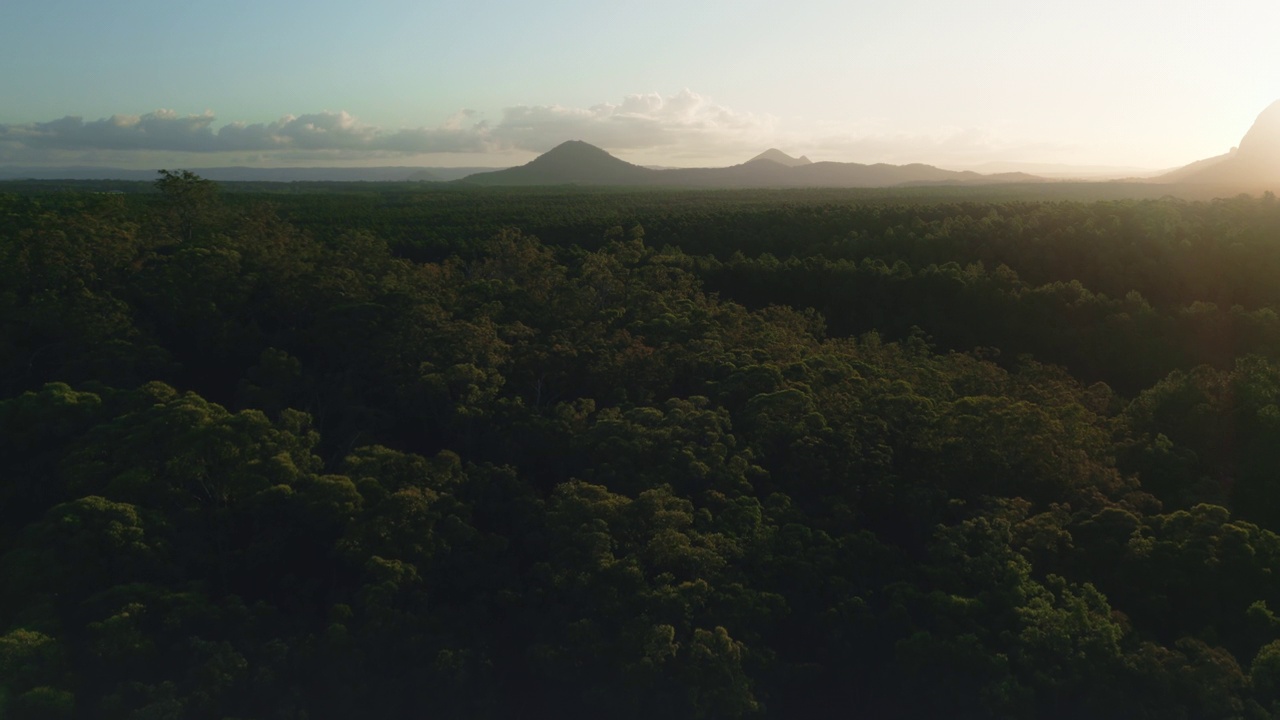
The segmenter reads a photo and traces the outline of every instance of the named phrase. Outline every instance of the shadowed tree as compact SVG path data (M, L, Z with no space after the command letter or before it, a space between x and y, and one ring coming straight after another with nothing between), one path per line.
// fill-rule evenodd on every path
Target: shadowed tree
M163 169L158 171L160 177L153 184L161 194L165 225L181 241L190 243L197 231L202 229L213 219L216 207L218 187L215 183L187 170L171 171Z

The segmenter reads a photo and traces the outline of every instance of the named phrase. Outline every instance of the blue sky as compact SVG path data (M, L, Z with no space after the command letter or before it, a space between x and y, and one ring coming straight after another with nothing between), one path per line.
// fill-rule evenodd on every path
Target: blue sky
M1226 151L1280 93L1274 36L1280 25L1280 3L1093 0L1067 2L898 0L894 2L651 1L646 3L365 0L361 1L180 3L148 0L2 0L0 15L0 164L257 165L371 164L506 165L524 161L565 139L584 139L635 162L690 166L739 162L772 145L816 159L867 162L927 162L947 167L973 167L992 160L1167 168Z

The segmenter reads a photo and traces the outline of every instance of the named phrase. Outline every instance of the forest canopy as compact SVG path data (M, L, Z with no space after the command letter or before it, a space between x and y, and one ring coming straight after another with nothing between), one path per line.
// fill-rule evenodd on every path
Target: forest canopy
M178 170L144 193L0 192L0 717L27 718L846 718L1271 718L1280 711L1280 205L1271 195L1192 202L1172 198L1092 201L814 191L512 191L374 187L313 192L233 192Z

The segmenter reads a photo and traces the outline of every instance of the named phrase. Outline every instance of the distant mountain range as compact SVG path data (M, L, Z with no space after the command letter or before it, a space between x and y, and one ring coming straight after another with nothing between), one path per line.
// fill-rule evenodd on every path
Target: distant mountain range
M1268 190L1280 193L1280 101L1276 101L1262 112L1236 148L1225 154L1198 161L1153 179L1154 182L1174 183L1184 185L1218 186L1253 192Z
M776 149L770 149L742 164L718 168L651 169L625 162L594 146L581 141L566 141L523 166L472 175L463 179L465 183L490 186L593 185L745 188L782 187L884 187L911 185L986 184L1040 182L1045 179L1024 173L985 174L945 170L922 164L903 165L814 162L805 157L794 158Z
M480 186L653 186L709 188L830 187L840 188L1037 183L1087 179L1110 180L1126 174L1123 168L1060 166L1025 163L990 163L979 168L991 172L955 171L922 164L905 165L814 162L803 156L796 158L773 147L743 163L727 167L689 168L644 167L623 161L588 143L568 140L524 165L500 170L471 167L304 167L282 168L231 167L191 168L200 176L217 181L278 182L457 182ZM1280 191L1280 100L1262 112L1236 148L1225 154L1201 160L1165 173L1133 171L1124 181L1180 186L1197 193ZM97 167L0 167L0 179L61 180L155 180L156 171Z
M982 185L1050 182L1091 175L1101 180L1125 175L1122 168L1024 165L1028 168L1044 169L1044 175L1018 171L993 172L953 171L922 164L903 165L815 162L806 157L795 158L777 149L768 150L739 165L716 168L647 168L628 163L582 141L567 141L523 166L469 175L460 182L489 186L600 185L748 188L773 187L884 187L937 185ZM1237 148L1223 155L1199 161L1169 172L1130 172L1129 181L1250 192L1269 190L1280 192L1280 100L1262 112ZM1016 165L991 163L991 170L1016 170Z

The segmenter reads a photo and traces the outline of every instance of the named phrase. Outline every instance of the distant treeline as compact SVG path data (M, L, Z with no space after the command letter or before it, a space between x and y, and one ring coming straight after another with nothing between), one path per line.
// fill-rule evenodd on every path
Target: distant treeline
M960 191L516 191L366 187L319 193L230 192L189 173L168 173L146 193L10 192L0 198L0 718L921 718L1275 718L1280 706L1280 205L1275 199L1046 201Z

